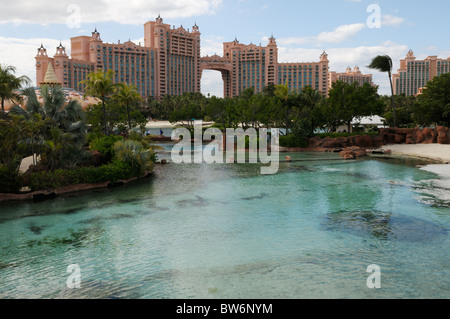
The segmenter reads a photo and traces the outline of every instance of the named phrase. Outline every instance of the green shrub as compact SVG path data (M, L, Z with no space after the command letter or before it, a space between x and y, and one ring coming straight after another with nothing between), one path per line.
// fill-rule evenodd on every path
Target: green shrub
M122 140L123 140L123 137L118 135L113 135L109 136L102 136L93 140L90 144L90 149L99 151L106 162L108 162L113 158L114 154L113 146L117 141Z
M101 132L93 131L94 132L89 132L86 137L86 141L90 144L91 143L95 140L100 138L104 136Z
M341 133L322 133L314 135L317 136L323 139L324 138L328 137L332 138L341 137L360 136L376 136L379 134L378 131L376 132L365 132Z
M21 177L20 175L15 173L11 173L7 166L5 165L0 165L0 193L16 193L19 191L21 183Z
M139 172L128 164L124 162L115 161L111 163L97 167L84 167L68 170L59 169L52 172L50 171L44 171L31 173L24 176L24 185L29 186L34 191L39 190L52 189L67 186L87 183L94 184L105 182L115 182L119 180L133 178L131 177L139 176Z
M299 137L293 134L290 134L286 135L281 135L279 138L279 142L280 146L285 147L306 147L308 146L308 142L306 140Z

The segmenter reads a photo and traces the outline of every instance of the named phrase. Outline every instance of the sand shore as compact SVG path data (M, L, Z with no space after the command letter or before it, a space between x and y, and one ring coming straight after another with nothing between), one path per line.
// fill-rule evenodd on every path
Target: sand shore
M389 149L392 151L392 155L397 156L406 156L417 157L435 160L443 162L450 162L450 145L436 144L395 144L393 145L387 145L382 147L382 149Z

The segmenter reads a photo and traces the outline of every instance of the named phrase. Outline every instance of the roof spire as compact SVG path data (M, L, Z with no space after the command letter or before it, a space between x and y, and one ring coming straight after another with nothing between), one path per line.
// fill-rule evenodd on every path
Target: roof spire
M48 63L47 71L46 72L43 82L40 83L40 85L51 85L49 86L55 85L59 85L61 84L58 80L53 68L52 63Z

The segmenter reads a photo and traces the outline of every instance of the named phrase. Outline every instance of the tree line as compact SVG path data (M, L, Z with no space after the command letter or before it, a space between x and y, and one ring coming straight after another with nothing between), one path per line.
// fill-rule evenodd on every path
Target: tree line
M13 181L17 178L21 160L26 156L37 154L40 162L47 170L72 169L86 164L87 153L92 145L107 145L105 152L110 152L116 142L126 143L130 153L121 150L121 154L127 154L129 163L140 163L143 168L152 156L142 155L152 146L134 135L137 144L108 138L122 133L127 134L133 129L143 134L148 118L178 122L191 129L195 120L211 121L218 128L281 128L292 141L291 146L304 146L308 138L319 132L333 132L344 125L348 133L352 128L352 120L367 116L378 115L384 118L388 126L407 127L441 125L450 126L450 73L434 77L419 96L379 96L377 86L366 84L334 82L327 96L310 87L304 87L300 93L289 90L287 84L277 85L270 84L257 94L253 88L246 89L238 96L230 98L207 97L200 93L185 93L179 96L165 96L160 100L150 98L143 100L133 85L114 83L112 79L112 71L91 73L83 83L86 88L85 94L97 97L99 102L84 110L77 101L66 102L63 88L42 86L40 92L43 102L38 99L34 88L26 87L32 82L27 77L15 75L15 68L11 66L0 66L0 100L2 109L0 123L0 176ZM4 106L7 101L15 104L7 113ZM147 159L131 159L131 154L140 154ZM389 70L389 63L379 70ZM39 164L37 156L33 163Z

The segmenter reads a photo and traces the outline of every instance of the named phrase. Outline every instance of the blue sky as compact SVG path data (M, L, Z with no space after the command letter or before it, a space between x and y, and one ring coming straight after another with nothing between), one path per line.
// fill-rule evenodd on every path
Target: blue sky
M202 55L222 54L222 41L232 41L236 36L241 43L267 44L267 39L272 34L277 38L280 62L301 62L318 61L321 52L326 50L330 61L330 70L344 72L347 66L359 66L363 73L373 73L374 82L380 86L380 94L389 94L389 86L386 75L365 68L377 54L388 54L394 59L394 72L398 67L399 59L404 57L409 49L413 50L417 58L425 58L431 55L437 55L441 58L449 58L450 46L447 35L450 25L450 2L446 0L432 0L427 2L412 0L326 0L319 1L263 0L106 0L99 1L75 0L48 1L18 0L13 2L2 1L0 16L0 63L17 66L17 74L26 74L35 82L34 55L42 42L52 57L60 40L70 53L70 36L89 35L96 26L104 42L114 42L131 40L135 42L143 41L143 24L161 14L165 23L188 28L197 23L202 34ZM221 73L205 70L202 81L202 92L222 96ZM381 24L379 28L371 28L367 21L371 20L375 11L368 12L368 7L373 4L379 8Z

